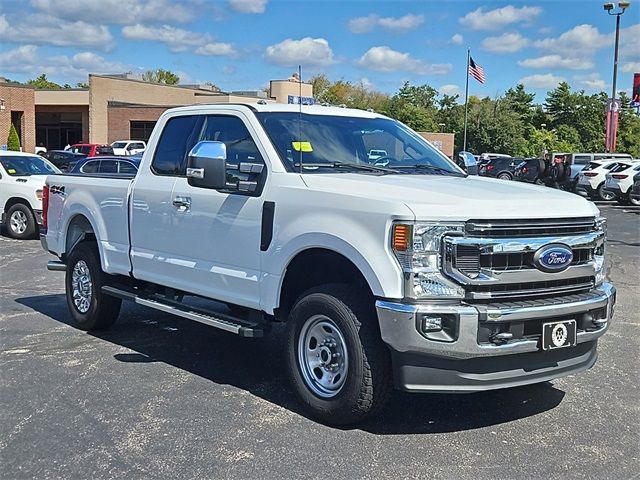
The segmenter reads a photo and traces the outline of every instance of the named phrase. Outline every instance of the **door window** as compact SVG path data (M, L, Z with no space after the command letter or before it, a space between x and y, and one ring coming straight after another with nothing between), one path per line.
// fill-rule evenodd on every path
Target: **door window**
M199 117L192 115L190 116L184 116L174 117L168 120L163 130L156 148L151 167L153 172L158 175L180 176L184 176L186 171L186 159L188 151L194 145L193 138L194 128Z
M99 169L100 163L99 161L91 161L86 163L81 167L81 171L84 173L98 173Z
M591 159L591 155L578 155L574 156L574 164L579 165L583 165L588 164Z
M131 163L126 161L120 161L118 162L119 166L119 173L122 174L136 174L137 170L135 166Z
M99 169L100 173L117 173L118 171L117 161L113 160L101 160Z
M227 163L236 166L240 163L255 163L264 165L264 160L244 123L240 118L232 116L219 116L209 115L204 118L199 130L197 141L217 141L225 143L227 151ZM234 169L229 169L227 172L227 178L229 182L234 182L250 180L259 181L266 173L265 168L260 175L244 173Z

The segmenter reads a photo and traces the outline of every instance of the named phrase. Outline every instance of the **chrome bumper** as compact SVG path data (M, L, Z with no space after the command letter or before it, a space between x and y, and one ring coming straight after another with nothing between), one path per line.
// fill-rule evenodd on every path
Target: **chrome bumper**
M604 308L606 318L600 320L598 330L578 332L577 337L578 344L596 340L606 332L613 314L615 301L615 287L610 283L604 283L578 300L569 300L562 303L542 300L536 301L503 303L498 305L440 304L406 304L380 300L376 301L376 306L382 339L394 351L405 354L412 354L463 359L535 352L540 350L538 340L524 339L516 339L500 343L478 343L479 322L501 322L520 321L577 315ZM431 314L454 315L458 320L458 329L457 338L451 342L429 340L419 332L418 327L421 314Z

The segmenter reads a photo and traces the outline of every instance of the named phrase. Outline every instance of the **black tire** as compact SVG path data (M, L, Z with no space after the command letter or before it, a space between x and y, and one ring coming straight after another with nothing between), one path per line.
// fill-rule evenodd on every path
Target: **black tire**
M627 196L620 196L615 198L618 204L623 206L627 206L630 204L629 197Z
M29 206L21 203L17 203L10 207L6 215L5 222L5 227L9 236L16 239L29 239L34 237L37 229L37 224L33 213Z
M545 182L540 178L536 178L533 183L537 185L545 186Z
M381 411L390 397L393 387L390 354L380 335L373 299L362 294L362 288L344 284L331 284L318 287L305 292L296 302L290 314L288 322L287 347L288 370L294 388L301 401L312 416L326 424L341 425L358 422ZM342 386L336 394L329 398L324 398L313 392L304 378L298 355L298 344L303 327L315 317L319 316L330 319L338 328L344 339L348 361Z
M498 180L499 179L506 180L512 180L513 178L511 174L507 172L502 172L497 175Z
M605 190L605 184L603 181L599 186L597 190L597 196L599 200L606 201L610 201L615 199L615 195Z
M78 327L86 331L105 329L111 326L117 319L122 303L121 299L103 294L101 288L108 283L108 275L102 271L97 247L94 242L85 241L78 244L68 256L65 284L67 304L70 312ZM88 306L78 306L74 300L74 271L78 265L78 273L88 271L88 278L90 282L85 281L86 291L90 292L90 298L87 302ZM82 276L86 279L87 275Z
M640 206L640 198L631 196L629 193L627 196L629 204L635 206Z

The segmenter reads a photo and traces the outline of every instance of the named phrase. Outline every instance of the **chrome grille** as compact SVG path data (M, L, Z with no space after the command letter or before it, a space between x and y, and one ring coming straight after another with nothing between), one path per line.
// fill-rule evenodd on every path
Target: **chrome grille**
M594 218L578 218L559 220L490 221L471 221L466 223L467 228L464 236L446 236L443 240L443 272L465 288L467 301L475 302L524 300L557 296L561 297L586 292L595 286L595 256L604 243L604 231L597 229ZM535 267L534 260L535 252L549 244L562 244L572 249L573 257L571 265L561 272L547 272Z
M509 220L471 220L465 223L465 230L468 235L489 238L514 237L525 237L555 235L567 235L583 233L593 231L595 227L595 219L592 217L580 217L582 218L564 219L555 219L551 220L545 219Z

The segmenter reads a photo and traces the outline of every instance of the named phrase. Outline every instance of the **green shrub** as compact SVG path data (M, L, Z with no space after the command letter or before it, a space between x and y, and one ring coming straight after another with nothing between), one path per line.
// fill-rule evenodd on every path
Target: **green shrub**
M20 151L21 148L20 141L18 134L13 123L12 123L10 127L7 143L7 149L11 151Z

